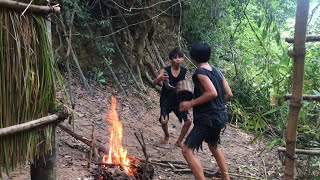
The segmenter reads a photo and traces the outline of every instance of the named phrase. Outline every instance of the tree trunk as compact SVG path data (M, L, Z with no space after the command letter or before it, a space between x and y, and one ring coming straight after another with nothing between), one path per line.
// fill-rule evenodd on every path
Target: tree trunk
M148 33L150 29L150 25L145 22L143 23L142 23L140 28L138 29L140 30L138 38L136 39L135 46L135 52L137 64L136 65L139 78L142 88L145 92L146 89L143 82L142 75L145 71L144 64L143 65L143 60L144 56L143 53L145 49L145 42L148 35Z
M292 92L292 96L289 107L288 125L286 133L286 152L285 171L284 180L292 180L294 176L294 164L295 152L297 129L297 124L300 110L302 105L301 105L303 85L304 71L304 62L306 51L305 47L307 24L308 18L309 4L309 0L298 0L297 7L295 28L294 41L294 49L293 47L294 55L293 83Z

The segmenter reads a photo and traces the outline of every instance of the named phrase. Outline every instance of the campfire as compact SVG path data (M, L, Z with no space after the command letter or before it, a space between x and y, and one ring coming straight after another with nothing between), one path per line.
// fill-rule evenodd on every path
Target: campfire
M106 116L106 119L111 123L110 134L109 149L109 153L103 156L101 163L98 163L98 168L96 176L96 180L107 180L120 179L124 180L145 179L151 179L154 171L153 167L149 164L145 163L137 158L126 155L128 154L127 150L123 148L122 143L122 139L123 135L122 132L123 128L122 127L122 123L119 118L118 114L116 110L116 99L112 96L111 103L111 107L109 111ZM140 144L142 145L140 140L138 139ZM134 135L138 138L136 134Z

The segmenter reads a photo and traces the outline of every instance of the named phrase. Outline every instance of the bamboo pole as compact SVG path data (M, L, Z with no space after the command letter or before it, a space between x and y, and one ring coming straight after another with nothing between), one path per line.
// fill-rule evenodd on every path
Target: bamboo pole
M299 149L295 149L295 153L297 154L310 155L320 156L320 150L311 150ZM278 152L285 152L286 150L286 148L284 147L278 147Z
M306 38L306 42L315 42L320 41L320 36L307 36ZM294 38L285 38L285 41L288 43L294 43Z
M11 126L3 128L0 128L0 136L3 136L16 133L21 131L30 130L30 129L38 127L55 121L64 120L65 118L64 116L62 119L62 117L56 114L52 114L54 115L51 115L38 119L24 123Z
M289 106L288 126L286 132L286 156L284 178L286 180L292 180L294 176L294 162L296 142L297 130L297 124L300 110L302 105L301 105L303 85L304 71L304 61L306 53L305 45L306 37L307 26L309 6L309 0L298 0L297 6L295 27L294 40L294 45L293 49L294 53L293 76L292 97Z
M320 95L313 95L303 94L302 96L302 100L315 101L320 101ZM285 100L288 100L292 98L292 94L286 94L284 97Z
M47 14L60 12L60 8L59 5L49 6L36 5L25 3L9 0L0 0L0 7L3 7L13 9L19 11L25 11L27 8L27 11L36 13Z

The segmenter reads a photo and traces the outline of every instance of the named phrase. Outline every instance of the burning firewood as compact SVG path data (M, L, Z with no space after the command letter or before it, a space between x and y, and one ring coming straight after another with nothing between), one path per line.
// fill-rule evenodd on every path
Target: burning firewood
M100 163L95 163L99 165L94 175L95 179L100 180L136 180L141 179L145 180L152 179L154 173L154 169L152 165L148 163L148 156L146 152L146 148L144 140L142 133L140 133L141 137L141 141L138 137L136 133L135 134L142 148L147 161L142 162L138 158L132 157L127 155L127 150L122 147L122 124L117 113L116 108L116 100L112 96L112 102L110 110L107 114L107 120L111 123L110 132L110 137L109 150L108 154L104 155Z

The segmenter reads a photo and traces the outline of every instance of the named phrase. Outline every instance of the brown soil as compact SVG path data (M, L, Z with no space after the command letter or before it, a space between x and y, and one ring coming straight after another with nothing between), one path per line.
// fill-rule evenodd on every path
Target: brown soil
M149 86L148 92L142 96L134 92L129 93L128 97L124 97L110 87L107 89L98 85L93 85L94 95L91 95L83 89L79 79L74 81L73 86L76 101L75 112L75 132L84 136L90 138L92 129L92 124L96 123L96 140L101 144L108 144L109 139L109 130L110 124L107 122L105 117L110 105L111 94L115 95L117 102L117 111L123 123L123 147L128 150L129 155L144 159L143 153L134 133L142 131L146 141L147 151L151 160L173 160L184 161L180 148L177 147L173 144L178 137L181 125L174 115L170 115L169 129L171 137L169 141L170 145L160 145L160 142L164 136L158 119L159 115L159 93ZM282 167L275 150L260 152L266 147L264 142L249 143L254 137L232 126L228 126L221 138L222 143L221 147L225 155L229 167L229 171L233 174L232 179L250 179L248 176L264 179L281 179ZM58 128L59 140L58 148L59 176L59 180L82 179L92 179L92 173L96 166L92 163L90 168L87 168L89 147ZM154 165L155 171L154 179L169 179L178 180L195 179L191 173L175 174L170 168ZM195 152L205 168L209 168L215 171L219 171L217 165L208 148L205 144L203 151ZM10 178L4 176L4 179L20 180L25 179L30 179L28 167L23 167L10 173Z

